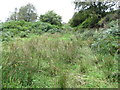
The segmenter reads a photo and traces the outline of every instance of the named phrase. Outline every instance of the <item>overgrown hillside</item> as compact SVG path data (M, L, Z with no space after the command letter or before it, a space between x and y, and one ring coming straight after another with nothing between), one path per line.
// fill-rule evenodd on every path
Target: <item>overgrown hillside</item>
M0 40L2 43L2 49L0 49L1 59L1 63L0 70L2 70L2 84L3 88L118 88L120 78L119 65L120 44L119 39L120 34L118 22L118 10L112 10L109 12L105 11L107 7L106 5L104 8L103 3L98 2L97 4L93 3L88 3L86 4L90 7L86 9L85 7L81 11L76 12L69 22L70 23L64 24L61 23L61 17L52 11L49 11L43 15L40 15L39 20L35 21L37 14L34 13L28 15L29 18L25 18L26 12L21 12L28 9L35 8L30 4L20 8L18 13L15 11L7 21L3 23L0 23ZM86 3L82 3L83 7ZM99 8L102 12L98 12ZM101 10L100 8L101 6L103 10ZM33 18L33 14L36 16ZM95 10L92 12L90 11Z
M81 32L76 32L70 31L62 33L53 33L55 34L48 33L42 34L42 35L24 39L18 38L16 40L8 42L4 42L3 45L2 55L3 61L2 65L3 75L3 87L6 88L25 88L23 87L30 88L28 87L37 88L76 88L74 87L81 88L99 88L117 88L118 86L118 41L117 43L118 36L115 34L119 34L116 25L117 21L114 21L109 24L110 26L111 28L104 30L104 28L102 31L102 29L97 32L93 30L85 30ZM111 27L111 23L114 26L112 27Z

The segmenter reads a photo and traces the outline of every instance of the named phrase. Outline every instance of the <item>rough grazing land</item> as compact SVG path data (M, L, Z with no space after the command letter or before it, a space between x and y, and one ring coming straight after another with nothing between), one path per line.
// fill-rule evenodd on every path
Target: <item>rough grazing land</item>
M97 52L90 46L94 41L92 36L91 36L87 38L86 39L82 37L83 34L76 33L72 33L68 32L70 33L58 34L60 33L51 34L47 34L47 33L40 36L38 36L26 39L17 39L14 41L3 43L2 57L3 59L3 87L6 88L22 88L53 88L116 88L118 87L117 78L117 53L113 56L109 54L104 54Z

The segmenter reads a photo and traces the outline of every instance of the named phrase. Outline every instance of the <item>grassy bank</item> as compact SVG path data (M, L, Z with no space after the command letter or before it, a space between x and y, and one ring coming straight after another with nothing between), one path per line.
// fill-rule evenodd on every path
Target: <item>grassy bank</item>
M77 33L66 33L62 34L58 33L53 34L47 33L40 36L38 36L34 38L33 37L28 39L17 39L13 42L7 42L3 43L2 57L3 61L2 66L3 64L2 70L3 68L3 87L6 88L117 88L118 86L117 75L118 77L118 54L116 53L112 55L108 53L104 54L105 53L95 52L95 51L90 45L95 42L93 36L89 36L88 38L85 38L84 34Z

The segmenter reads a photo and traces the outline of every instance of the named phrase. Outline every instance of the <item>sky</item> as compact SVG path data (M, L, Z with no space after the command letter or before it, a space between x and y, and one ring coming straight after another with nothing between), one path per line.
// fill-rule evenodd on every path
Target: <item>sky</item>
M12 12L14 12L15 8L19 8L18 9L22 6L24 6L29 3L33 4L37 10L37 13L39 17L41 14L45 14L47 11L52 10L59 15L62 16L62 21L67 23L69 20L70 19L71 19L74 13L74 7L73 0L0 0L0 13L1 11L0 16L0 20L3 22L7 19Z

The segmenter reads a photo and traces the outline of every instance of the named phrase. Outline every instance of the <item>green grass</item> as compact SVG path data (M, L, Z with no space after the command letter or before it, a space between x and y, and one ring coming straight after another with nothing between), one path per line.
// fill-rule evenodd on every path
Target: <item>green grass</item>
M3 88L117 88L118 86L117 80L114 74L118 72L117 63L117 59L118 55L114 56L107 54L105 55L101 53L95 53L89 46L92 42L93 44L93 39L89 38L88 38L84 40L80 37L76 36L76 35L71 33L61 34L56 33L54 34L47 34L47 33L40 36L34 37L35 38L32 37L28 39L16 39L15 41L7 42L3 43L2 55L3 63L2 61L3 79Z

